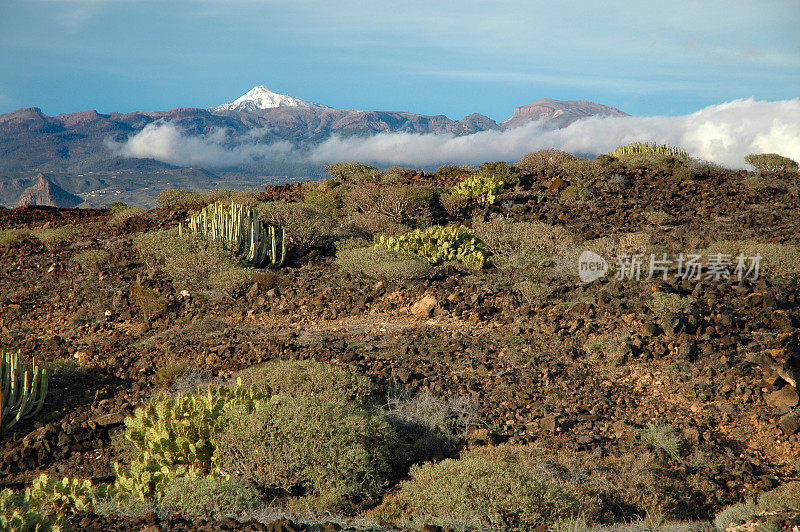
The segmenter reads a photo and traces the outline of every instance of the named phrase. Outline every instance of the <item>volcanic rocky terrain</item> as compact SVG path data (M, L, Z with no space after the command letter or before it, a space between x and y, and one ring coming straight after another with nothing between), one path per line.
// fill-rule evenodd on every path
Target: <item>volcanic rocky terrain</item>
M586 284L555 255L521 264L505 246L494 247L494 261L479 270L448 262L412 279L369 277L335 262L335 240L373 234L356 223L355 199L327 212L333 221L328 237L302 249L290 246L285 266L256 274L232 291L187 289L138 253L135 239L147 232L176 227L194 207L166 201L157 209L120 215L105 209L73 209L32 206L0 210L0 343L63 368L53 376L45 406L36 417L21 421L0 439L0 486L20 490L41 473L113 483L115 461L124 460L123 419L160 392L175 393L188 383L230 383L242 369L272 361L312 360L367 375L384 398L390 389L462 401L473 414L455 446L429 449L433 462L487 449L524 448L548 468L545 476L582 489L601 476L606 484L592 493L584 515L591 524L624 523L660 515L664 521L710 523L721 509L796 480L800 474L800 411L797 388L800 371L800 308L797 217L800 207L797 179L766 179L709 166L655 169L610 166L587 182L557 166L520 166L521 182L489 205L472 202L443 206L447 190L462 178L456 173L405 172L388 183L338 184L332 181L269 187L255 201L317 201L327 190L424 189L433 192L424 216L401 222L411 226L464 224L486 235L488 224L551 231L596 251L602 242L628 252L678 255L735 241L759 246L763 261L759 279L668 278L616 279L615 272ZM370 529L371 525L335 517L293 515L261 522L149 512L136 517L79 510L66 517L75 529L132 530L324 530L347 528ZM155 119L149 116L90 114L90 123L124 124ZM781 508L772 524L789 529L799 523L798 506ZM164 304L151 311L131 290L144 286ZM230 126L233 115L194 115ZM377 503L370 503L350 515L367 516ZM386 492L396 490L408 470L395 477ZM58 129L51 118L41 117L41 127ZM431 518L426 531L448 526Z

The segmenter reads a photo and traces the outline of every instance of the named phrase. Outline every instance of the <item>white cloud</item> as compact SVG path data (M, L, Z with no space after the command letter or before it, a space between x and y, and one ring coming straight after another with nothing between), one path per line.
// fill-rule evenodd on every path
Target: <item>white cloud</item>
M622 144L638 141L650 141L680 146L693 156L734 168L744 168L744 155L755 152L775 152L800 161L800 99L769 102L749 98L711 106L687 115L675 116L589 118L575 123L564 129L549 131L536 122L509 131L486 131L464 136L438 134L380 133L366 138L334 136L315 146L295 148L285 142L267 145L254 142L252 134L233 140L223 131L203 136L188 136L169 123L150 124L123 144L108 144L115 154L130 157L152 158L172 164L217 167L235 166L262 160L326 163L345 160L357 160L384 165L426 166L447 163L476 163L499 160L514 161L526 153L547 148L556 148L575 153L605 153Z
M126 141L121 143L107 140L106 145L112 153L118 156L134 158L148 158L180 166L194 166L212 168L234 167L262 160L276 160L285 158L292 149L291 143L285 142L266 144L247 142L232 145L228 132L224 130L217 130L209 135L195 136L187 135L172 123L159 121L148 125Z

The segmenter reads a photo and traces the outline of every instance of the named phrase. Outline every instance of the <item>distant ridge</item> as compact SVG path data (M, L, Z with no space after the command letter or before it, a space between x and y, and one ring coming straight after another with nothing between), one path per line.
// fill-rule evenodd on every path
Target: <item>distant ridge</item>
M516 107L513 116L500 124L505 130L520 126L532 121L541 120L547 120L549 127L556 129L565 127L578 120L595 116L615 116L622 117L630 115L616 108L589 101L581 100L564 101L549 99L541 99L521 107Z
M578 120L593 116L627 116L618 109L589 101L541 99L515 109L512 116L500 124L477 112L456 121L443 115L423 115L409 112L338 109L275 93L262 85L258 85L236 100L207 109L179 108L166 111L139 111L124 113L99 113L93 110L48 116L35 106L0 115L0 173L66 174L71 177L59 178L58 183L75 183L67 189L81 193L94 189L85 183L96 181L96 172L127 171L150 173L158 168L163 172L177 167L150 159L116 157L110 147L123 143L150 125L169 123L186 136L202 136L221 131L231 146L241 139L267 144L285 141L301 147L323 142L335 135L341 137L365 137L380 133L443 134L461 136L485 131L513 129L535 121L544 129L561 129ZM228 168L254 175L308 175L309 167L291 162L272 162L264 160L253 166Z

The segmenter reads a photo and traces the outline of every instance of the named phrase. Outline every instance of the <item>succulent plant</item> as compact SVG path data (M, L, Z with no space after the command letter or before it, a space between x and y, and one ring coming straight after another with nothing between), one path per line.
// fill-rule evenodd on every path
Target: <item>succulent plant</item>
M62 519L57 516L45 515L41 510L41 505L31 503L24 493L6 488L0 492L0 530L58 532L62 530L61 523Z
M452 195L476 198L481 204L494 204L497 198L505 189L518 185L520 176L504 163L486 163L480 167L476 173L468 175L457 185L452 190Z
M646 143L637 142L617 147L610 155L618 158L631 155L641 154L645 154L669 156L679 159L689 159L688 153L679 147L674 147L667 144L660 144L645 142Z
M469 228L460 225L447 227L433 226L423 230L416 230L406 234L393 236L379 235L376 239L377 246L397 251L402 251L416 254L426 259L432 266L447 261L459 261L469 267L482 268L488 261L491 253L486 246Z
M112 497L116 493L112 484L100 484L94 485L90 480L65 477L58 479L42 473L25 491L25 498L32 506L49 507L59 513L69 510L77 512L89 512L93 510L94 499Z
M286 236L283 228L267 226L260 221L255 210L247 206L233 202L227 207L221 200L205 207L197 213L191 215L188 221L188 229L205 237L221 242L223 246L232 251L250 266L258 268L282 267L286 257ZM183 225L181 224L178 231L182 233Z
M48 389L48 374L45 368L39 366L34 358L31 370L24 368L19 351L15 352L0 347L0 432L16 424L19 420L35 416L42 408Z
M226 413L235 407L251 412L267 397L249 388L238 386L234 389L223 387L211 386L205 394L181 394L174 398L164 394L155 397L146 406L135 409L134 415L125 419L125 435L140 451L138 456L126 467L115 465L117 477L116 488L124 494L130 494L139 499L151 499L159 497L168 483L174 478L202 476L205 470L217 475L219 469L214 465L215 437L226 422Z

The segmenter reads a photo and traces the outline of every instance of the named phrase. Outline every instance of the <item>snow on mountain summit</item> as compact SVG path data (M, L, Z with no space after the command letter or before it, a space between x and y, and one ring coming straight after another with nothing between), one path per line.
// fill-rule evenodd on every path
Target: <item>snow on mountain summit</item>
M259 85L232 102L209 108L212 111L252 111L280 107L326 107L319 104L298 99L289 95L278 94L272 91L265 86Z

